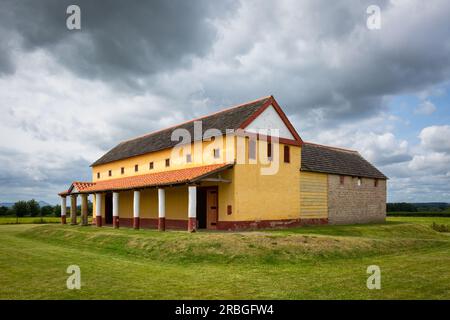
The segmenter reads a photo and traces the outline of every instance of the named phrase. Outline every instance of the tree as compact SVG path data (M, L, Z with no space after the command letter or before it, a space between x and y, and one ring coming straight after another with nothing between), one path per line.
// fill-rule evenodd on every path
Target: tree
M406 203L402 202L404 203L388 203L387 206L387 211L390 212L417 212L417 209L415 205L410 203Z
M14 204L12 209L17 217L22 217L30 214L30 209L27 202L25 201L19 201Z
M21 217L28 215L29 215L30 210L27 202L25 201L18 201L13 205L12 209L16 217L16 223L18 223L18 218Z
M60 205L56 205L54 208L53 212L54 214L54 216L59 217L61 216L61 207Z
M33 217L37 216L41 213L39 204L38 203L35 199L33 199L26 202L28 203L30 215Z
M8 207L2 206L0 208L0 216L6 216L10 214L10 209Z
M54 215L54 208L52 206L48 205L44 206L40 208L41 214L41 216L50 216Z

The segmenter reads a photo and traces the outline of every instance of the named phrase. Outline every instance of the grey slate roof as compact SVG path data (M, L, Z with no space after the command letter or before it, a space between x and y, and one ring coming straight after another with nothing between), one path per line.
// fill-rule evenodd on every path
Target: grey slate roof
M365 159L356 151L342 149L314 144L305 142L302 146L301 169L303 171L307 171L328 173L342 175L383 179L387 179L387 177Z
M227 129L238 129L242 123L261 107L270 97L265 97L251 102L218 112L214 114L197 119L192 120L188 122L139 137L122 142L113 148L91 165L92 166L103 164L127 158L173 147L179 142L177 141L171 141L171 137L172 131L178 128L183 128L189 131L193 139L194 137L194 121L198 120L202 120L202 135L206 130L214 128L220 130L224 135Z

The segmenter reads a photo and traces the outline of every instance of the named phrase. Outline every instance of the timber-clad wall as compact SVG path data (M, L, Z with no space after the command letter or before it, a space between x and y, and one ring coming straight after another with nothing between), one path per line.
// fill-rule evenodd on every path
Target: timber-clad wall
M362 178L362 185L358 186L356 177L345 176L344 180L344 184L340 184L340 175L328 175L328 186L329 192L328 196L329 218L328 220L330 224L350 224L376 222L384 222L386 217L386 180L380 178L376 187L374 184L374 179L368 178Z
M302 171L300 174L300 219L328 218L328 189L327 174L311 172L306 172Z

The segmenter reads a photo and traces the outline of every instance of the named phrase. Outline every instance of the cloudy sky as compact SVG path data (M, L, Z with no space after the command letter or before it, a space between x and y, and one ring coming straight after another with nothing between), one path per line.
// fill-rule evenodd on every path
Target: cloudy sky
M0 0L0 202L34 198L54 203L58 201L56 194L74 180L90 180L90 164L119 141L235 104L272 94L284 109L305 141L355 148L389 176L389 201L450 201L450 2L445 0L337 1L260 0L124 1L64 1L60 0L20 1ZM78 4L81 9L81 30L68 30L66 26L66 10L69 4ZM367 29L367 7L373 4L381 7L381 30Z

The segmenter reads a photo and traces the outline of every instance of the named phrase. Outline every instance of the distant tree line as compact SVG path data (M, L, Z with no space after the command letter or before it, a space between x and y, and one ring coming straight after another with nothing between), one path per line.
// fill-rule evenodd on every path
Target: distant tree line
M9 208L10 207L0 206L0 216L7 216L24 217L28 216L33 217L45 217L54 216L59 217L61 214L61 206L59 205L51 206L53 205L46 205L41 207L38 202L34 199L27 201L21 201L15 202L13 206ZM92 212L92 202L88 201L88 212ZM77 215L81 215L81 206L77 206Z
M439 212L448 210L450 207L450 203L437 203L439 202L431 203L410 203L402 202L400 203L387 203L387 212Z

